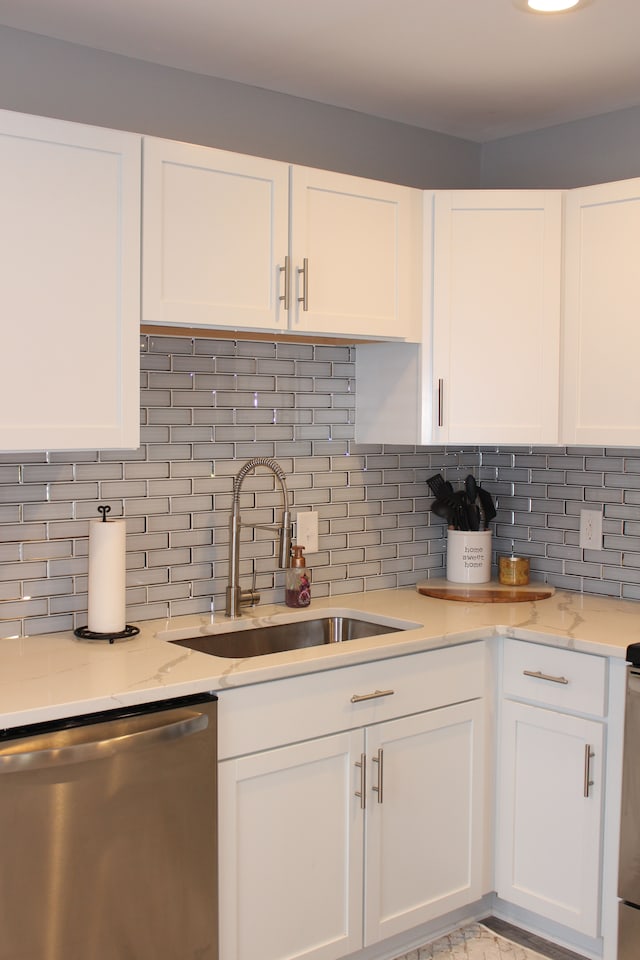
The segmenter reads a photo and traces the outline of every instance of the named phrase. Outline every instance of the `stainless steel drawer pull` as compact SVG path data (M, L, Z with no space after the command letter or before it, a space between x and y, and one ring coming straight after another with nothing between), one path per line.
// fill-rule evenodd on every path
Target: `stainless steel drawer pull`
M595 753L591 749L591 745L586 743L584 750L584 781L583 796L588 799L589 795L589 788L594 785L594 781L590 779L590 773L591 759L595 757Z
M372 785L372 790L378 794L377 801L379 804L383 804L383 779L384 775L383 758L383 748L379 747L377 752L377 756L372 757L372 762L378 764L378 777L377 784Z
M283 303L284 310L288 311L290 307L290 259L288 255L284 258L284 266L279 268L280 272L284 274L284 293L279 296L279 301Z
M351 700L352 703L356 703L360 702L389 696L396 692L392 689L388 689L386 690L375 690L374 692L361 695L356 694L352 695Z
M437 423L438 427L442 427L444 422L444 380L440 377L438 380L438 414Z
M360 768L360 790L355 792L355 796L360 799L360 806L363 811L366 807L366 754L360 754L360 761L355 762L356 767Z
M308 311L308 295L309 291L308 284L309 273L308 258L303 258L303 268L298 268L298 272L302 277L302 296L298 298L298 302L302 303L302 308L304 312Z
M526 676L565 685L569 683L568 679L562 676L556 676L545 674L540 671L536 671L524 670L523 673Z

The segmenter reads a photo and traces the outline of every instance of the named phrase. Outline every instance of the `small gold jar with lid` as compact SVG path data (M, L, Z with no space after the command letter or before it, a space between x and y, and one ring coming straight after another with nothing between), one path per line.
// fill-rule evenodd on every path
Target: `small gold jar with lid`
M504 585L517 586L527 585L529 582L530 562L528 558L510 555L498 557L499 577L499 582Z

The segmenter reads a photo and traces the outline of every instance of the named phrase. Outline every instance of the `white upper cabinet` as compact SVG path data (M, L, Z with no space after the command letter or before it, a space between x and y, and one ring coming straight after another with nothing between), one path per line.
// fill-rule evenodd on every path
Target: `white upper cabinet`
M640 278L638 267L640 248L640 178L571 190L566 198L565 281L565 332L563 346L563 382L561 438L563 442L581 444L640 445L640 398L637 386L637 358L640 353Z
M145 138L143 148L143 279L142 322L147 324L287 330L287 313L284 308L285 260L288 250L288 210L289 166L283 163L185 143Z
M0 110L0 258L2 277L0 298L3 320L3 373L0 384L0 449L7 451L138 447L139 435L140 137L132 134Z
M419 235L421 211L421 191L189 144L145 137L143 180L143 323L359 337L418 338L420 271Z
M561 291L561 193L541 191L450 191L424 194L423 239L422 343L370 344L357 347L356 440L365 443L558 443L559 357Z
M418 340L420 336L420 270L421 192L410 188L295 165L291 172L291 257L293 288L291 330L323 334Z
M433 441L449 443L558 443L559 361L561 278L562 203L560 191L483 191L442 192L435 195L433 269Z

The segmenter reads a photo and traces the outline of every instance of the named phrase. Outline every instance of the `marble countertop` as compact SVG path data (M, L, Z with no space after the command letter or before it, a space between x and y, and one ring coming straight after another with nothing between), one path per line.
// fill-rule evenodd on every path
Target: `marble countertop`
M240 620L228 621L222 613L140 622L140 634L127 642L80 641L70 632L23 638L0 639L0 726L5 728L210 690L215 691L467 642L498 634L624 660L627 644L640 641L640 603L560 591L544 600L515 603L452 602L419 595L413 588L352 594L317 600L306 611L294 611L284 606L260 606L244 614ZM317 616L330 611L384 619L409 628L392 634L242 660L222 659L166 642L199 634L240 629L253 623L265 625L292 618Z

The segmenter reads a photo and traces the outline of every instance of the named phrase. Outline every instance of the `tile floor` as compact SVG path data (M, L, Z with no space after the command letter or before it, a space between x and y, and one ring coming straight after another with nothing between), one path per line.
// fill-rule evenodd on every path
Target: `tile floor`
M565 957L578 959L576 955L549 945L549 949L544 941L540 941L540 946L545 952L541 953L529 946L525 946L503 935L511 930L508 924L504 924L500 934L481 923L471 923L454 931L450 934L410 952L396 960L545 960ZM529 937L525 934L525 939L536 941L536 947L538 938Z

